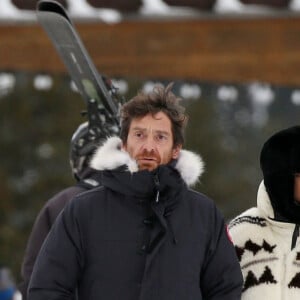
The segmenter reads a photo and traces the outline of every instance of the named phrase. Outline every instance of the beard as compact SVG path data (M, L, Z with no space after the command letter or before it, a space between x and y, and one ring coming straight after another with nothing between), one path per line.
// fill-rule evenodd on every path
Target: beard
M146 170L151 171L155 169L160 165L161 161L160 155L154 151L153 150L149 152L149 151L144 150L143 152L137 155L136 159L138 166L139 170Z

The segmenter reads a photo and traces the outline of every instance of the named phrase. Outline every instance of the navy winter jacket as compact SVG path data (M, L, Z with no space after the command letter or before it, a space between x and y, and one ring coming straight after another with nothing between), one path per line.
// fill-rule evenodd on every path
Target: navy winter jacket
M78 182L74 185L66 188L61 191L48 200L40 211L36 219L29 237L25 251L21 269L22 282L17 286L22 295L22 300L27 300L27 292L28 286L34 265L39 252L42 245L56 219L59 214L64 208L66 204L78 194L100 185L100 180L98 172L89 168L87 168L78 175Z
M73 199L58 218L42 248L35 266L29 288L29 300L71 299L77 286L80 300L200 300L240 300L242 284L242 277L238 261L232 244L228 238L223 218L212 201L205 196L188 188L187 184L195 181L201 171L201 162L195 154L182 150L178 161L159 167L153 171L136 171L136 167L126 152L118 150L119 139L111 138L96 155L91 165L102 172L102 187L81 194ZM115 168L116 160L120 166ZM111 155L116 158L110 160Z

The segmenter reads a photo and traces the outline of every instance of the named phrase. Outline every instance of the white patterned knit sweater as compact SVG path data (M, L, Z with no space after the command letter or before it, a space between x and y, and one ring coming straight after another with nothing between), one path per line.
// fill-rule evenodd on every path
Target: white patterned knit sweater
M230 234L232 237L240 263L244 279L244 285L243 289L242 300L287 300L300 299L300 238L297 239L295 247L291 250L293 232L295 228L295 224L274 221L274 212L263 182L259 186L257 201L257 207L249 209L230 222L229 227Z

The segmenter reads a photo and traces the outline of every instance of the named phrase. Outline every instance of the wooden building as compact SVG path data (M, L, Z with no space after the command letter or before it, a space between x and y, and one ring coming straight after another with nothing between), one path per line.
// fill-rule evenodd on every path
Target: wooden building
M223 82L238 82L259 81L268 82L274 84L296 86L300 85L300 14L289 12L262 15L216 15L200 13L191 17L148 17L142 18L136 15L125 17L120 23L108 24L95 20L73 20L78 31L83 41L98 69L109 76L170 79L199 80ZM0 23L0 71L20 70L38 72L66 72L65 68L48 37L36 20L29 22L10 22Z

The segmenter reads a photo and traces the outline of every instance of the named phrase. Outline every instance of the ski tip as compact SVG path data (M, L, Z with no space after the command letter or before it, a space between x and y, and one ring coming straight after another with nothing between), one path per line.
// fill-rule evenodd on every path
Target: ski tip
M59 2L52 0L41 0L37 2L37 4L36 8L37 12L51 12L62 16L68 20L71 24L71 21L64 7Z

